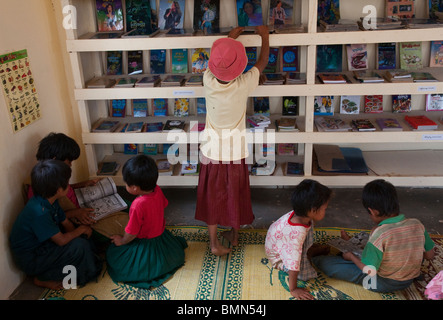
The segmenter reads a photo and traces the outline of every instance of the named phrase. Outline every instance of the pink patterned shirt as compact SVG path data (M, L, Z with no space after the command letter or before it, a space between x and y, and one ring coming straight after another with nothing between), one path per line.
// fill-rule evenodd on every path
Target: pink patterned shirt
M290 220L294 214L294 210L284 215L272 224L268 230L265 243L265 247L266 253L273 267L277 269L283 270L283 266L289 270L296 271L300 271L300 264L302 259L303 245L310 228L312 228L312 225L294 224Z

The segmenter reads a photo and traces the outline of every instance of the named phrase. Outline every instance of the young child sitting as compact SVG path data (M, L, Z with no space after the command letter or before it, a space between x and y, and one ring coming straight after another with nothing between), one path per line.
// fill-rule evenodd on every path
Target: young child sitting
M10 236L10 244L13 255L19 268L28 275L33 277L36 285L53 289L61 289L63 280L67 275L63 273L64 267L70 265L76 267L77 279L77 285L83 285L96 277L101 270L102 264L93 251L90 241L82 236L90 237L92 229L87 225L74 226L59 205L58 200L66 195L68 191L68 184L71 174L70 166L59 160L46 160L37 163L34 167L31 174L31 181L34 195L28 202L15 221Z
M129 219L124 235L115 235L111 237L113 243L108 247L107 254L108 270L111 277L114 281L130 283L132 286L144 288L157 287L175 273L184 263L185 255L184 250L187 246L184 238L175 236L165 228L164 210L168 202L157 183L158 177L158 171L155 161L150 157L143 155L139 155L132 158L125 163L122 171L127 190L130 194L138 196L133 202L130 208Z
M348 281L365 286L365 288L375 292L391 292L405 289L411 285L414 279L420 275L420 269L423 258L430 259L434 257L434 244L420 221L416 219L409 219L400 213L399 203L395 187L390 183L381 179L367 183L363 189L362 202L376 226L371 232L368 242L364 248L361 259L349 251L340 256L317 256L312 259L313 264L330 277ZM347 235L341 234L345 239Z
M313 223L321 220L325 217L325 212L330 200L332 192L329 188L313 180L305 179L297 186L293 192L291 200L293 210L284 215L272 224L268 230L265 242L266 253L274 268L285 271L289 274L289 287L291 295L297 299L306 300L312 300L313 296L306 289L297 287L297 279L306 280L317 277L317 273L313 268L308 259L312 254L307 252L313 244ZM324 248L317 247L316 250L321 252Z

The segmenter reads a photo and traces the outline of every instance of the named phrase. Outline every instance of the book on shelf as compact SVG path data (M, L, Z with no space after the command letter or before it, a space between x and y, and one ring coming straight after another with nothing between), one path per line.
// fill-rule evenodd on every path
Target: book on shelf
M292 132L299 131L296 121L296 118L282 117L280 119L276 120L276 126L279 132Z
M247 117L247 121L255 127L267 127L271 122L269 117L263 114L256 114L248 116Z
M285 116L293 116L298 115L299 109L299 97L297 96L285 96L283 97L282 98L282 115Z
M403 94L405 95L392 95L392 111L395 113L399 113L410 112L412 108L411 101L411 95L407 94Z
M263 21L262 6L261 1L256 1L252 2L250 1L246 2L243 0L236 0L236 4L237 20L238 26L243 27L251 26L253 27L263 25Z
M277 28L271 29L270 28L271 33L280 34L284 34L301 33L305 32L305 26L302 24L289 24Z
M244 71L245 72L247 72L249 70L256 64L257 60L257 47L246 47L245 49L248 60L247 65Z
M92 128L91 132L113 132L119 127L120 123L120 121L116 120L99 120Z
M209 60L210 54L210 49L208 48L194 48L190 50L192 50L191 59L192 73L197 73L201 74L205 72L208 67Z
M274 173L276 165L275 161L271 160L267 160L263 161L259 161L254 163L251 168L251 175L258 176L266 176L271 175Z
M427 94L426 97L426 111L443 111L443 94Z
M345 131L349 131L351 128L351 126L341 119L337 117L321 116L319 116L314 118L314 123L316 126L318 131L324 132Z
M399 29L403 29L404 27L401 20L384 17L378 17L376 18L371 18L371 22L376 25L377 30L388 30ZM367 30L367 25L365 26L363 22L365 19L365 17L360 17L360 20L358 21L357 22L361 30ZM373 29L371 25L369 29Z
M142 130L144 123L143 121L139 121L137 122L129 123L129 125L127 127L125 132L128 133L142 132Z
M327 244L335 248L344 253L349 252L353 253L357 257L361 258L364 249L369 239L369 233L362 231L361 232L354 234L350 239L346 240L340 237L334 238L329 240Z
M317 21L318 23L321 19L322 20L330 24L337 24L340 19L340 1L338 0L319 0L318 3L317 17Z
M295 153L295 144L293 143L281 143L277 144L277 155L285 156L285 155L289 156L293 156Z
M270 104L269 97L253 97L253 108L254 114L264 115L265 116L269 117L270 115Z
M150 50L150 66L151 74L164 74L166 70L166 50L164 49L152 49L154 50Z
M78 37L78 39L117 39L121 37L124 33L124 31L110 31L106 32L89 32Z
M334 96L315 96L314 99L314 115L323 115L321 116L328 115L333 115L334 113Z
M181 164L181 169L180 174L185 175L194 175L198 174L198 163L194 162L185 162Z
M185 81L184 86L190 87L193 86L202 86L203 84L203 75L201 74L191 74Z
M364 113L382 113L383 111L383 95L365 95L364 98Z
M385 16L388 18L399 19L414 18L415 16L415 2L412 0L386 0L385 7Z
M168 99L162 98L154 98L152 101L153 116L167 116L168 114Z
M413 129L418 130L434 130L438 128L438 124L424 115L415 115L417 116L405 115L405 120Z
M100 77L98 78L94 78L90 80L86 83L86 87L89 88L109 88L114 86L116 82L115 79L104 77Z
M391 69L393 70L386 70L383 74L386 80L390 81L391 82L413 82L413 80L411 72L407 70L395 69Z
M355 131L365 131L363 132L370 131L375 131L376 129L376 128L369 119L353 119L351 122L352 126Z
M306 83L306 73L296 72L287 72L286 75L286 84L302 84Z
M276 29L280 28L286 25L291 25L293 22L293 18L294 0L279 1L275 0L270 0L268 10L268 20L267 25L272 26Z
M173 29L179 29L183 28L185 15L185 8L186 0L169 1L171 0L160 0L159 3L158 23L159 28L164 30Z
M156 144L143 144L143 151L142 149L143 154L148 155L157 155L158 153L158 145Z
M319 22L319 30L325 32L336 32L355 31L359 31L359 26L358 21L351 19L341 19L334 23L328 23L327 21L321 20Z
M163 130L163 126L164 126L163 122L155 122L151 123L146 123L145 132L161 132Z
M261 74L261 83L264 85L283 85L284 83L286 78L284 73L265 73Z
M109 176L110 175L115 175L118 171L121 165L114 161L110 161L108 162L103 162L99 163L98 168L97 174L98 176L105 175Z
M316 73L327 72L342 72L342 63L343 45L341 44L339 45L317 45L316 50Z
M438 80L428 72L411 72L411 76L412 76L414 82L437 82Z
M442 25L443 22L433 19L419 18L413 18L411 19L403 19L403 24L405 28L412 29L419 29L436 28L440 28L443 24Z
M156 162L159 174L159 176L170 176L174 173L173 172L174 165L171 164L168 159L157 159Z
M134 87L138 79L133 77L123 77L117 79L115 84L114 87L121 88L125 88Z
M121 38L151 38L156 36L161 33L161 30L159 29L155 31L148 35L147 35L140 29L133 29L128 32L122 34Z
M196 103L197 115L206 115L206 101L204 97L198 97L200 98L196 98Z
M96 10L97 24L97 28L99 32L106 31L124 30L124 21L122 0L96 0Z
M161 79L159 75L147 75L137 80L136 84L135 82L135 87L153 87L157 86L161 83Z
M136 50L134 51L129 51L127 52L128 66L128 75L142 74L143 72L143 51L141 50Z
M191 36L194 34L194 30L191 28L170 28L165 34L166 37L171 36Z
M363 83L374 83L385 82L384 78L379 75L376 71L372 70L359 70L357 71L353 71L354 77L358 80Z
M171 49L171 55L172 73L179 74L188 73L188 49Z
M137 155L138 153L138 145L136 144L124 144L124 154L133 155Z
M189 108L190 102L189 98L175 98L174 103L174 116L179 117L184 117L189 116Z
M346 83L347 81L344 75L345 74L337 73L319 73L318 76L322 83L327 84L337 84Z
M406 70L411 70L422 69L423 67L422 46L422 42L417 41L415 42L403 42L399 43L399 58L400 68Z
M431 41L430 50L430 61L429 66L432 67L443 67L443 41Z
M428 3L428 10L429 18L432 19L438 19L439 17L439 13L441 14L443 11L443 5L441 1L442 0L429 0Z
M133 99L132 101L132 105L133 117L147 117L148 115L148 100L146 99Z
M209 1L205 0L194 0L193 21L193 26L194 30L199 30L203 31L204 35L212 34L219 28L220 12L220 0L213 0Z
M347 44L346 47L347 57L348 69L349 71L360 70L364 70L368 68L367 57L367 48L366 44Z
M283 46L281 50L282 50L281 61L281 71L286 72L294 72L299 71L298 54L298 47L296 46Z
M126 108L127 100L125 99L114 99L110 101L110 113L112 117L125 117L126 113Z
M376 65L377 65L377 69L382 70L391 69L395 69L396 67L396 44L397 43L394 42L390 43L378 43L377 46L377 51L376 56L377 60Z
M151 7L151 0L126 0L126 30L136 30L138 35L149 35L158 30L156 12Z
M376 121L377 125L379 126L382 131L401 131L404 129L403 128L400 124L396 118L377 118Z
M299 176L304 175L304 167L303 163L297 162L285 162L283 166L283 172L285 176Z
M340 99L340 113L343 114L359 114L360 112L361 96L357 95L342 95Z
M123 66L122 55L123 55L122 51L107 51L106 54L106 74L109 75L122 75L123 73Z
M185 121L181 120L167 120L163 128L163 132L171 132L169 131L183 132L184 130L185 125Z
M92 218L95 220L99 220L113 213L127 209L127 205L123 198L118 194L116 185L112 178L106 177L99 180L96 185L82 188L77 188L74 190L79 203L80 207L85 208L94 208L94 215Z
M182 86L185 83L186 79L186 75L178 74L168 74L161 82L161 86L164 87Z
M269 51L269 54L268 63L265 68L263 72L264 73L276 73L277 71L277 67L279 52L280 48L278 47L271 47Z

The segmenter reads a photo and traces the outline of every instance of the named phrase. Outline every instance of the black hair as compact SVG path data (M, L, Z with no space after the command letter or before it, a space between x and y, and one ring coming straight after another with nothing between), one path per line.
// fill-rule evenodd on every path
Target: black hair
M62 161L68 160L71 161L78 159L80 155L80 148L77 142L73 139L69 137L62 133L56 133L52 132L49 134L40 141L36 157L38 161L43 160L50 159L54 159Z
M68 187L69 180L71 176L71 167L62 161L58 160L49 159L47 160L39 161L33 168L31 172L31 183L32 189L34 194L42 197L47 199L55 195L60 188L65 189Z
M326 186L325 186L314 180L308 179L304 179L300 184L296 186L292 194L291 199L291 203L294 211L297 216L306 217L311 210L316 210L329 201L332 195L332 190Z
M378 211L380 216L395 216L399 214L400 210L398 197L396 189L394 185L389 182L382 179L376 179L366 184L363 189L362 196L362 204L369 212L368 208L370 208Z
M123 179L128 186L138 186L141 190L146 191L153 190L156 186L158 178L158 169L155 161L151 157L144 155L137 155L126 162L123 167L122 171Z

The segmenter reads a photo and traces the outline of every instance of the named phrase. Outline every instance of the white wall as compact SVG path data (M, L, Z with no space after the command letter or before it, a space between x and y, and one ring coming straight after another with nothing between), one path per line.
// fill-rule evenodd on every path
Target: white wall
M0 236L0 299L7 299L23 279L23 274L16 269L9 250L8 239L9 234L16 217L24 205L21 190L22 182L29 174L35 162L35 155L39 140L52 131L65 133L81 143L77 121L77 111L73 107L63 58L65 54L64 41L58 38L57 24L53 9L52 2L47 0L22 0L18 1L0 0L0 55L20 50L27 49L41 108L41 118L34 123L14 134L9 120L9 116L3 89L0 89ZM80 180L86 178L87 172L83 157L74 163L72 180Z

